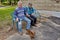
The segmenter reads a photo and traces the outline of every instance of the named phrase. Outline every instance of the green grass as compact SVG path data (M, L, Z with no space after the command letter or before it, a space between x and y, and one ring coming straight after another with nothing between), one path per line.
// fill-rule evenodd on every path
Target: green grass
M0 8L0 21L5 21L3 20L11 19L11 13L14 11L15 7L14 6L12 7L11 5L10 7L2 8Z
M15 10L16 6L10 6L8 7L0 8L0 28L3 27L3 28L8 26L11 25L12 21L11 17L11 13Z

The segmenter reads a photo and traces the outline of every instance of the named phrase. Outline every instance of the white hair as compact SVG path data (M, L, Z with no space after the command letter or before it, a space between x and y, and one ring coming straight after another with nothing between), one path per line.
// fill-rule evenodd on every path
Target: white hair
M22 1L18 1L18 6L21 2L22 4Z

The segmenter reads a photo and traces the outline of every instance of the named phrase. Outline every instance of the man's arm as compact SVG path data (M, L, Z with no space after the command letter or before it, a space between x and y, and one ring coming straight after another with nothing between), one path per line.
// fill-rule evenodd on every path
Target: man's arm
M31 15L28 15L27 8L26 6L24 9L24 14L29 17Z
M34 13L36 12L36 9L32 8L32 16L33 14Z
M18 14L16 10L14 12L14 16L16 19L17 22L18 20L18 15L17 17Z

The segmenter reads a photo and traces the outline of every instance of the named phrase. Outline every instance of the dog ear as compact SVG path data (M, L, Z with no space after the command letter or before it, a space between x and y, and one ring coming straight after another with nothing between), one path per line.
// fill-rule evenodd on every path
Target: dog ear
M35 32L33 31L31 31L30 36L32 40L35 36Z
M30 30L27 30L28 34L32 40L35 36L35 32Z

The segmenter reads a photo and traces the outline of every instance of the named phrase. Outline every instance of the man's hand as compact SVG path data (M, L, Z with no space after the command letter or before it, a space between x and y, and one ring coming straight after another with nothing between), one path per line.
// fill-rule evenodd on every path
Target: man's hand
M18 20L18 18L16 18L16 23Z
M33 15L35 14L30 14Z
M26 14L27 17L30 17L30 15Z

